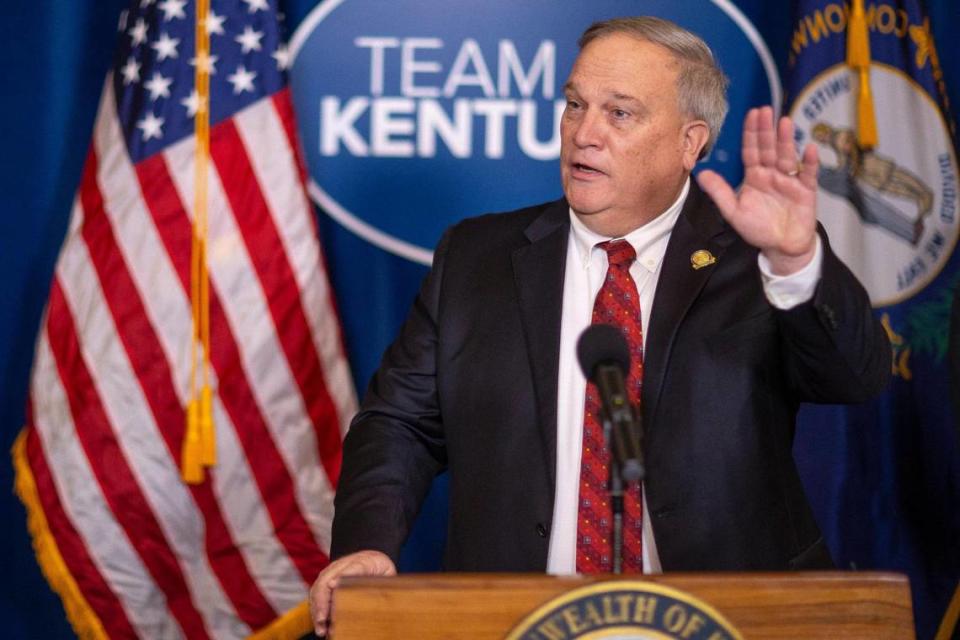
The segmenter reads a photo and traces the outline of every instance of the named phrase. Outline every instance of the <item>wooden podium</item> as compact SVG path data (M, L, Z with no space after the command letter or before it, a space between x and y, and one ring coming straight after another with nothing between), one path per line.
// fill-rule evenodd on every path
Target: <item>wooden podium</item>
M345 578L335 593L332 640L353 640L377 638L458 639L504 638L513 628L547 602L579 587L620 580L638 580L682 591L710 607L732 624L743 638L865 638L915 638L909 586L905 575L870 572L812 572L800 573L673 574L649 576L562 577L516 574L437 574L407 575L390 578Z

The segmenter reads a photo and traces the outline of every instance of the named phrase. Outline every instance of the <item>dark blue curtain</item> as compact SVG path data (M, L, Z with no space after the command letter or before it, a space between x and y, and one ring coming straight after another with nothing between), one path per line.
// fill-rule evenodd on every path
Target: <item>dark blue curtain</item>
M33 348L56 256L64 235L73 196L89 141L98 100L114 47L118 17L127 0L16 0L0 5L0 81L3 91L0 106L0 196L4 209L0 221L0 263L5 271L0 279L0 426L3 443L8 450L22 425ZM321 214L320 227L341 312L356 381L363 387L403 318L425 268L375 249ZM4 595L0 600L3 638L20 639L73 637L60 604L39 572L26 530L25 511L12 493L13 473L9 456L0 457L0 523ZM960 107L960 42L953 33L960 25L960 7L956 0L931 0L928 4L952 105ZM756 25L783 69L792 26L789 1L740 0L736 4ZM443 537L437 521L444 508L442 486L432 499L404 556L404 567L423 569L437 567L437 548ZM362 263L365 277L373 280L375 294L358 301L346 291L344 266ZM290 33L307 14L316 0L281 0Z

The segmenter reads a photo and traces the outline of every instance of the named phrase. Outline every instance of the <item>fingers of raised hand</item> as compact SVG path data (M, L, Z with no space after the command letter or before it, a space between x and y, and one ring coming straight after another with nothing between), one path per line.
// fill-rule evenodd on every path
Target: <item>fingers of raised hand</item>
M776 159L776 136L773 126L773 114L771 106L750 109L745 117L742 140L742 155L745 168L749 169L756 166L773 166Z
M778 123L776 145L776 167L780 172L790 176L797 175L800 171L800 166L797 158L796 149L794 141L794 126L792 120L788 117L782 117Z
M757 128L757 141L760 165L767 167L772 167L776 166L778 158L778 142L777 131L774 125L774 117L772 107L765 106L758 109Z
M745 167L748 168L758 165L760 161L759 157L757 125L759 114L759 109L754 108L747 111L744 121L742 139L742 156Z
M818 147L814 144L810 142L804 149L800 166L801 168L799 175L801 181L807 189L817 190L817 177L819 166L819 158Z
M798 159L794 135L794 122L788 117L782 117L775 124L773 110L769 105L749 110L744 122L742 154L745 168L749 169L757 166L771 169L781 176L793 177L800 175L806 186L815 186L815 178L818 165L815 148L812 152L809 146L805 151L802 159Z

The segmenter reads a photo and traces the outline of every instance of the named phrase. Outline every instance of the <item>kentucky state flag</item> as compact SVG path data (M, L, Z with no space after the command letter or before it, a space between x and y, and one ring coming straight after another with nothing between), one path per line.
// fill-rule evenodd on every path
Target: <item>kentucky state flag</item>
M822 163L819 179L818 213L836 251L864 284L894 347L893 380L885 396L865 406L812 408L804 411L795 454L838 568L898 570L909 574L919 638L949 638L954 633L960 601L960 447L954 430L947 355L951 294L960 279L960 252L955 251L960 230L956 138L928 16L919 0L802 0L797 3L788 55L788 113L796 120L798 143L817 143Z

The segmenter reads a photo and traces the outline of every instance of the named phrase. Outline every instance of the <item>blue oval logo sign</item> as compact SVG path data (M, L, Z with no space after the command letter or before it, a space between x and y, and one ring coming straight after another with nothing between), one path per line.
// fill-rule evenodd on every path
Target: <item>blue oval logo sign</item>
M311 13L291 40L291 83L309 170L311 198L342 224L384 250L429 265L433 247L446 227L467 215L514 208L559 197L559 122L564 107L563 86L577 52L576 41L584 29L597 20L638 13L637 2L605 0L576 4L540 1L449 2L422 0L326 0ZM719 171L735 184L742 178L739 150L742 120L749 106L772 103L779 109L780 88L772 58L755 29L730 1L717 0L710 3L649 0L642 5L642 12L670 19L706 37L732 82L730 116L713 152L703 165ZM757 69L766 70L758 83Z

